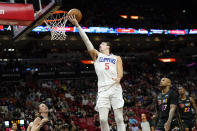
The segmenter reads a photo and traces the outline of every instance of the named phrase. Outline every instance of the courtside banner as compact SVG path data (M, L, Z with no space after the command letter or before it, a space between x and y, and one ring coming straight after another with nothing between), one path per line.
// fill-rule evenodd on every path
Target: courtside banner
M23 4L7 3L0 3L0 24L5 25L22 25L27 26L31 24L34 20L34 9L32 4Z
M197 34L197 29L190 29L189 34Z
M184 35L189 34L187 32L189 31L186 30L169 30L169 32L167 33L171 34L175 35L173 34L180 35Z
M136 30L132 28L118 28L116 29L117 33L126 33L133 34L137 34L137 30Z

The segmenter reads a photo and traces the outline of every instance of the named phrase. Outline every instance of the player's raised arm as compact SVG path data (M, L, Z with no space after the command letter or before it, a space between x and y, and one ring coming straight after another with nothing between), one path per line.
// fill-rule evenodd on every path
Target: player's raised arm
M89 53L93 60L96 60L98 55L98 51L96 50L86 34L79 24L74 15L69 15L68 17L67 15L67 19L75 26L76 26L79 31L80 35L86 46L88 51L89 51Z
M175 114L176 109L177 107L178 99L176 98L178 98L177 94L172 94L174 95L171 95L170 107L168 120L167 121L164 125L165 131L169 131L170 129L171 123Z

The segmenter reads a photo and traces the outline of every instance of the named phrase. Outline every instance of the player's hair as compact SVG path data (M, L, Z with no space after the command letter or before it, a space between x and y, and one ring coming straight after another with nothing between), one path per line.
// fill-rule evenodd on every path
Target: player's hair
M110 47L110 52L112 52L112 46L111 42L105 42L104 40L104 43L108 44L106 45Z
M45 104L46 106L45 101L41 102L40 102L37 107L38 114L39 112L40 114L40 106L41 104Z
M107 43L107 46L110 46L111 49L112 45L111 42L104 42Z
M50 108L46 102L47 101L42 101L42 102L38 104L37 109L38 113L41 114L40 110L40 106L41 104L45 104L48 108L49 110ZM51 114L49 111L48 113L49 117Z

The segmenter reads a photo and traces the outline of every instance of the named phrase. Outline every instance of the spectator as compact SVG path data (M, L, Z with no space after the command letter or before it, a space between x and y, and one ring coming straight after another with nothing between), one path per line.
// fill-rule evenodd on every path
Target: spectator
M13 122L11 131L18 131L17 124L18 123L14 123Z
M152 126L151 122L147 121L146 116L147 115L143 113L142 115L141 113L141 120L142 120L140 124L139 125L139 131L154 131L153 127Z

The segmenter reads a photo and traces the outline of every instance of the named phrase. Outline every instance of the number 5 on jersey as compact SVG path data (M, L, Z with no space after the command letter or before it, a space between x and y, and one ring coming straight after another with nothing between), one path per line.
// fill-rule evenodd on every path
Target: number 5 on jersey
M105 63L105 70L109 70L109 63Z

